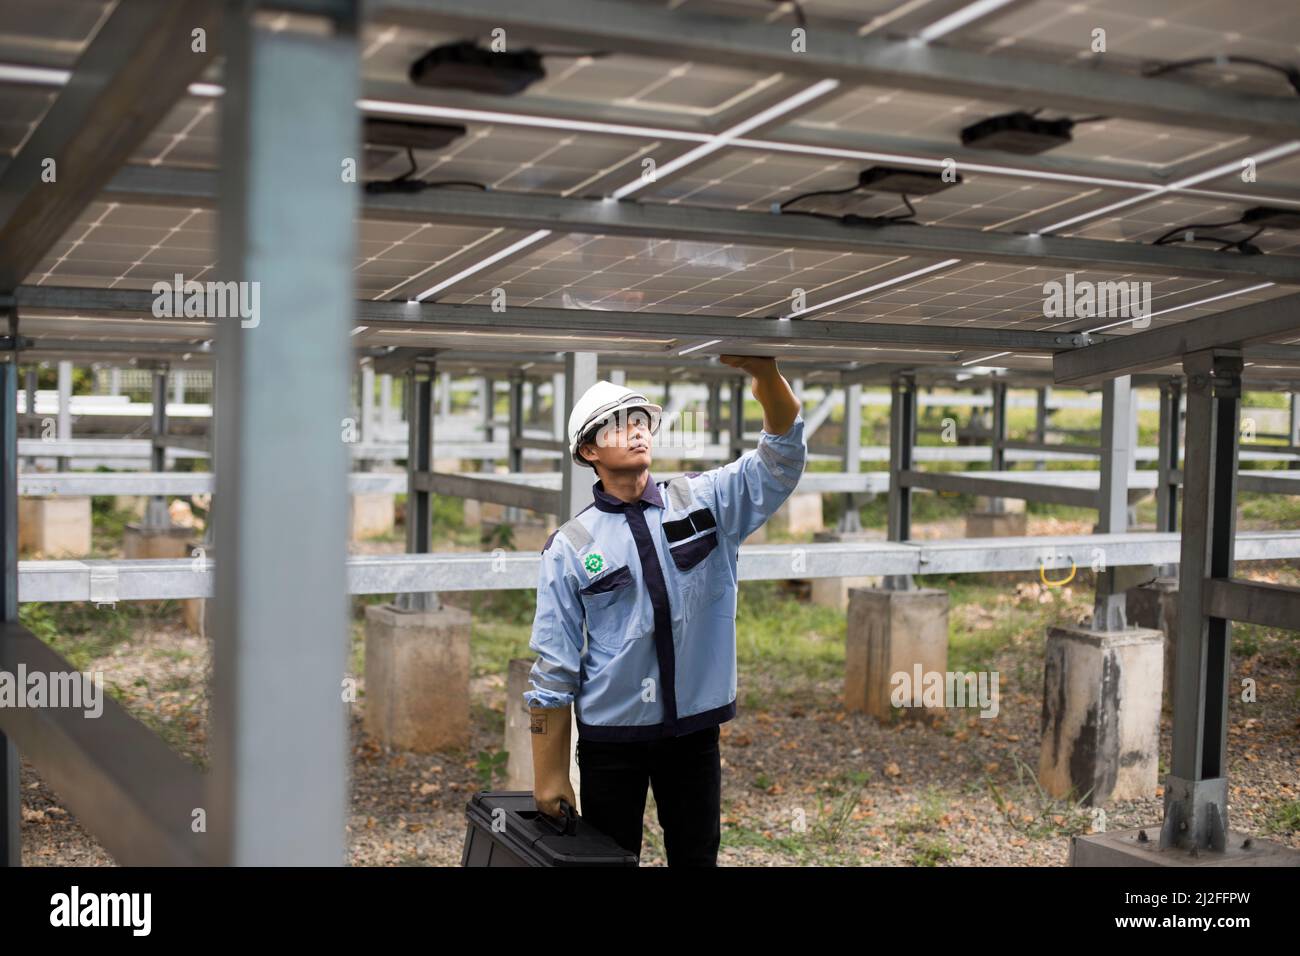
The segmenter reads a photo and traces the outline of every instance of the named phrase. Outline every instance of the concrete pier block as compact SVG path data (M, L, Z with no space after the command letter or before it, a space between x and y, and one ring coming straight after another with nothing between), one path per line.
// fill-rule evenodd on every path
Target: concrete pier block
M998 512L979 511L966 513L966 538L982 538L1016 536L1025 536L1027 529L1027 515L1023 512Z
M530 728L530 714L522 695L529 689L528 676L536 659L510 659L508 666L505 735L505 748L508 754L506 789L531 791L534 785L534 772ZM578 804L576 808L581 813L580 776L576 759L577 729L571 711L570 778Z
M215 606L215 602L206 598L193 598L181 600L182 617L185 627L193 634L207 638L214 633L213 613ZM190 537L185 555L193 561L213 560L215 547L211 544L206 544L201 536ZM194 535L194 529L187 529Z
M166 559L185 558L191 557L191 546L196 533L194 528L182 527L150 528L134 522L125 526L123 541L123 557L128 560ZM186 624L193 633L204 633L198 626L196 611L201 611L202 599L183 600L182 605L199 605L184 611ZM155 607L164 603L159 600L137 602L143 605Z
M1128 623L1133 626L1155 629L1162 632L1164 639L1163 698L1167 705L1172 708L1172 686L1175 667L1178 632L1178 615L1179 595L1177 578L1158 578L1127 590L1126 595L1126 615Z
M1003 498L1002 513L1026 513L1026 503L1025 499ZM994 499L988 496L979 495L975 496L975 512L989 512L993 511L992 503Z
M930 707L911 707L912 693L907 693L908 706L895 707L891 699L896 687L911 688L918 665L922 675L931 672L947 674L949 596L943 590L925 589L906 591L854 588L849 593L846 639L845 709L870 714L883 721L891 721L899 717L934 717ZM894 678L905 674L908 683L900 684Z
M351 540L355 542L368 538L391 534L395 527L395 495L391 493L368 493L351 495L351 515L350 530Z
M509 523L514 550L521 552L540 552L548 538L557 528L557 519L554 515L546 516L534 515L522 520Z
M820 532L824 530L823 509L823 496L819 493L796 493L790 495L766 523L770 528L794 535Z
M46 558L67 557L84 557L90 553L92 544L91 500L89 496L39 496L19 498L19 550L40 553Z
M811 578L811 600L813 604L842 611L848 610L849 602L849 592L855 588L875 588L881 586L882 578L878 575L831 578ZM856 532L823 531L814 533L814 543L858 542L876 540L881 540L880 535Z
M1045 659L1039 781L1051 796L1080 798L1088 807L1155 795L1158 778L1160 699L1163 665L1163 635L1154 629L1138 628L1103 633L1074 625L1049 628Z
M499 523L504 519L505 505L489 502L483 502L473 499L464 499L464 522L467 527L474 527L481 528L487 525L494 525Z
M366 608L365 639L365 730L386 746L426 753L448 748L461 749L469 745L470 612L446 605L436 611L405 612L392 605L371 605Z
M186 527L150 528L132 522L125 527L123 543L123 555L125 559L165 559L189 557L191 543L195 534L195 529Z
M118 511L123 511L134 515L139 518L143 518L147 507L148 497L139 495L115 495L113 499L113 510Z

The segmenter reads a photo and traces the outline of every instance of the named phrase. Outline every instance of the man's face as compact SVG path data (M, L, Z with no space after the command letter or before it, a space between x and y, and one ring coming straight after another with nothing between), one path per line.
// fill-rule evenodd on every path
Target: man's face
M617 412L611 419L597 430L594 441L582 444L580 454L590 462L598 463L607 471L639 471L651 465L651 422L649 414L643 409L635 408Z

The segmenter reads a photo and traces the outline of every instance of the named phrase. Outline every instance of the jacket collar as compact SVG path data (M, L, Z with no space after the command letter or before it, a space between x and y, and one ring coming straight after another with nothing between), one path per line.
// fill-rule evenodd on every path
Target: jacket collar
M647 478L644 490L638 502L628 503L606 491L603 486L603 480L597 480L593 486L593 493L594 503L598 510L614 513L622 512L633 504L643 502L660 508L664 507L659 488L652 474L647 473Z

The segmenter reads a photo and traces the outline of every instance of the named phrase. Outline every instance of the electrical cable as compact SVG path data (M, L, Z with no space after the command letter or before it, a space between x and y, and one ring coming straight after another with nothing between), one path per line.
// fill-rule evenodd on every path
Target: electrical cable
M1158 77L1171 72L1202 65L1223 65L1236 63L1255 66L1275 71L1284 75L1296 93L1300 95L1300 68L1285 65L1247 56L1226 55L1193 58L1164 64L1149 65L1143 69L1143 77Z

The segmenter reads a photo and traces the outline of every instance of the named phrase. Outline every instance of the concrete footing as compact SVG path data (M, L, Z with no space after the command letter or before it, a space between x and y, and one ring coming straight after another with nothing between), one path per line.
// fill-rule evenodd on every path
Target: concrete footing
M473 499L464 499L464 522L467 527L480 528L486 525L492 525L500 523L504 519L505 505L489 502L483 502Z
M1190 850L1173 847L1163 850L1158 847L1160 823L1144 828L1136 828L1071 837L1069 866L1140 867L1211 867L1300 866L1300 851L1274 842L1232 831L1228 833L1225 850L1221 852L1201 850L1194 855Z
M1071 796L1089 806L1155 796L1158 780L1160 699L1163 665L1163 636L1157 631L1143 627L1111 632L1092 631L1086 627L1060 626L1049 628L1045 658L1039 782L1053 798Z
M1178 634L1178 615L1179 595L1177 578L1158 578L1153 581L1128 589L1126 593L1126 615L1129 625L1159 630L1164 636L1163 696L1167 705L1172 707L1172 689Z
M1008 498L1003 498L1001 512L1006 513L1026 513L1026 503L1025 499ZM977 495L975 499L974 510L978 512L994 512L993 502L997 499L987 496Z
M149 497L137 495L118 495L113 497L113 510L118 511L123 511L134 515L139 518L144 518Z
M195 529L184 527L150 528L132 522L125 527L123 543L123 554L125 559L167 559L189 557L191 544L196 533Z
M36 552L48 558L63 557L84 557L90 553L92 544L91 500L89 496L20 497L18 516L18 541L20 551Z
M373 605L366 608L365 637L365 730L386 746L425 753L447 748L465 748L469 742L470 613L447 605L436 611L405 612L392 605Z
M800 535L824 531L823 508L823 496L819 493L795 493L790 495L766 523L769 528L792 535Z
M354 543L367 538L392 534L395 528L395 495L391 493L367 493L351 495L350 537Z
M870 714L885 722L901 717L934 717L934 708L923 705L923 686L916 686L918 670L923 682L928 673L947 673L948 629L948 594L931 588L906 591L854 588L849 593L846 639L845 709ZM892 699L897 691L904 703L900 708Z
M1003 511L1005 512L977 511L966 514L966 538L981 538L1023 536L1027 533L1027 515L1023 512Z
M816 578L811 579L811 602L816 605L846 611L849 605L849 592L856 588L879 588L882 583L882 577L878 575L863 576ZM879 535L860 532L823 531L814 534L814 543L862 542L880 540Z
M528 677L535 659L511 659L508 666L505 732L505 748L508 754L506 789L532 791L534 784L534 773L529 710L522 697L529 688ZM581 813L580 776L576 759L577 728L571 711L570 774L570 781L579 804L576 808Z

